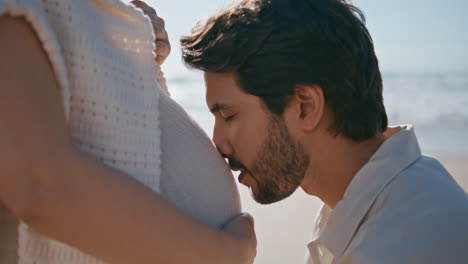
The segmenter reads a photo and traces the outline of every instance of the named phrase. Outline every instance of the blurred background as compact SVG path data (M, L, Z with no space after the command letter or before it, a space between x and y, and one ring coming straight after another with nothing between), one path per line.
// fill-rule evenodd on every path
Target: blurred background
M439 158L466 189L468 185L468 132L468 28L468 2L461 0L447 0L443 1L427 0L395 0L391 1L377 0L357 0L351 1L365 13L367 26L373 38L384 81L384 98L391 125L410 124L414 125L423 153ZM258 205L251 199L249 190L239 185L244 210L254 214L259 246L256 264L303 263L307 243L310 239L313 223L321 203L319 199L305 195L300 189L290 198L278 203L266 206ZM205 90L201 72L188 70L181 62L179 40L181 35L188 34L193 26L200 20L209 16L227 4L230 0L200 0L196 1L182 0L177 1L147 0L165 20L173 50L163 67L172 97L183 106L211 137L214 121L206 107L204 99Z

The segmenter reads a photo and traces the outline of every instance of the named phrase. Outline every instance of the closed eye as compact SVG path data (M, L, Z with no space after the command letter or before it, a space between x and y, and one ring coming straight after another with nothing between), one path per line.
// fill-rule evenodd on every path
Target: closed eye
M232 121L235 116L236 115L231 115L229 116L223 119L227 122Z

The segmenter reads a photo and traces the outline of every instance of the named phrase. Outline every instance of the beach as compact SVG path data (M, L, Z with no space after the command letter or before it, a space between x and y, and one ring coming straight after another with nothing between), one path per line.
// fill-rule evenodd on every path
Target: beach
M468 157L446 158L441 157L439 160L441 161L441 162L454 177L460 185L461 186L468 192Z
M253 214L255 219L258 244L258 253L255 264L299 264L304 263L304 259L307 248L306 247L312 236L312 229L315 218L317 216L321 203L318 199L307 195L300 190L285 200L273 205L258 205L252 199L248 190L243 186L239 186L244 210ZM468 190L468 156L466 157L437 157L441 162L467 192Z
M464 189L468 191L468 140L466 140L466 132L468 128L468 79L467 75L449 74L393 74L384 74L384 96L390 125L413 124L422 152L426 155L437 158L447 169ZM251 213L255 219L258 244L258 252L255 264L303 264L306 252L306 246L311 239L313 225L319 209L322 204L318 198L306 194L300 189L283 201L269 205L259 205L251 197L250 192L245 186L238 184L244 211ZM182 77L168 80L172 96L176 101L180 103L209 136L212 135L214 120L205 103L203 81L201 73L195 73L187 77Z
M448 4L437 1L432 1L422 9L419 1L365 1L357 0L352 3L361 8L366 16L367 26L373 38L384 85L383 91L384 102L391 125L413 124L423 153L438 158L463 187L468 191L468 141L466 137L468 129L468 58L465 46L468 41L466 26L466 1ZM300 190L284 201L271 205L259 205L254 202L247 188L239 185L244 210L249 212L255 216L258 241L258 254L255 264L291 264L302 263L307 244L311 237L312 226L321 203L319 199L306 195ZM187 71L180 61L180 53L178 46L163 66L172 98L181 104L205 131L211 137L213 128L213 119L205 104L203 76L199 71ZM186 35L200 18L205 18L218 10L226 1L211 0L202 5L198 2L187 2L182 9L178 2L149 0L164 17L172 42L176 48L181 35Z

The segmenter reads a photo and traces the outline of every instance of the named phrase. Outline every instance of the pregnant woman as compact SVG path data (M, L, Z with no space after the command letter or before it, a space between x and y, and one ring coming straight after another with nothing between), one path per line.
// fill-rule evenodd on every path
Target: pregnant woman
M153 28L150 20L138 7L115 0L0 0L0 147L0 202L5 206L0 208L0 262L26 264L139 263L253 263L256 243L251 217L240 214L239 196L229 169L204 133L173 100L168 97L158 83L165 84L155 62ZM150 13L154 11L136 0L137 5ZM155 13L150 15L157 29L158 18ZM163 59L160 53L156 60L161 63ZM156 35L166 34L157 30Z

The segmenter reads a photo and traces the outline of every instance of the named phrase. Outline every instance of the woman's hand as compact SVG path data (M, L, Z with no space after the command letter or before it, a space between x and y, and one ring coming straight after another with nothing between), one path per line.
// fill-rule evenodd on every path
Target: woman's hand
M239 242L239 247L238 252L243 255L243 261L240 263L253 263L256 255L256 251L257 243L256 237L254 229L254 220L252 216L245 213L240 215L223 227L224 231L229 234L236 238Z
M139 0L134 0L130 2L142 10L151 20L156 38L155 45L156 43L156 61L160 66L164 62L169 55L171 50L171 46L168 37L168 35L165 29L165 24L164 20L157 15L156 10L144 2Z

